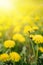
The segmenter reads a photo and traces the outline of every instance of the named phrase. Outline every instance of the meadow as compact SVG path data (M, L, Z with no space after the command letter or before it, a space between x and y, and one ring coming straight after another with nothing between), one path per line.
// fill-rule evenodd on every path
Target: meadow
M11 0L11 2L10 4L10 0L9 1L9 2L6 0L2 1L4 0L0 0L0 65L43 65L43 0L34 0L36 1L32 0L17 0L15 1L16 0ZM11 4L12 3L12 6Z

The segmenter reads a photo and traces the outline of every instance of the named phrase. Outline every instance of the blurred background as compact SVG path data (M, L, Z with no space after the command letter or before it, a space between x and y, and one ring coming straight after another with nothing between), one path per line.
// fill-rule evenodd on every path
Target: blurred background
M32 19L37 16L39 16L43 18L43 0L0 0L0 24L3 25L1 24L7 25L5 24L12 25L10 24L16 25L18 22L18 24L21 23L26 23L30 21Z

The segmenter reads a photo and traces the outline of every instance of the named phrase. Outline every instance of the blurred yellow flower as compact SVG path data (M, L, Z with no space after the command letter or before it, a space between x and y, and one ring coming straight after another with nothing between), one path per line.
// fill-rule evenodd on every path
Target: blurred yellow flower
M38 30L40 28L37 26L33 26L33 28L32 26L33 30Z
M39 49L42 53L43 51L43 47L39 47Z
M13 40L16 40L20 42L25 42L25 37L21 34L17 33L13 35Z
M11 48L15 46L15 42L11 40L8 40L4 42L4 47L9 48Z
M33 28L32 30L31 26L25 26L24 28L24 32L23 30L24 34L28 34L29 32L33 32Z
M16 52L11 52L10 55L10 59L13 61L17 62L21 59L20 55Z
M21 25L17 25L17 27L16 25L13 31L14 32L20 32L21 30Z
M35 41L35 43L43 43L43 36L41 35L34 35L33 37L33 41Z
M7 62L5 61L9 61L9 55L5 53L4 53L0 55L0 61Z

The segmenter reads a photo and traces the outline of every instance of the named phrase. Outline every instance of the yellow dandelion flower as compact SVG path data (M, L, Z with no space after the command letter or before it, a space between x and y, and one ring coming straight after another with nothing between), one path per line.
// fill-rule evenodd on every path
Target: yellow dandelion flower
M9 48L11 48L15 46L15 42L11 40L8 40L4 42L4 47Z
M25 26L24 28L24 32L23 30L24 34L28 34L29 32L33 32L33 29L29 26Z
M43 47L39 47L39 49L42 53L43 51Z
M13 61L17 62L21 59L20 55L16 52L11 52L10 55L10 59Z
M0 61L7 62L5 61L9 61L9 55L5 53L4 53L0 55Z
M43 43L43 39L42 35L34 35L33 37L33 41L35 41L35 43Z
M20 42L25 42L25 37L21 34L18 33L13 35L13 40L16 40Z

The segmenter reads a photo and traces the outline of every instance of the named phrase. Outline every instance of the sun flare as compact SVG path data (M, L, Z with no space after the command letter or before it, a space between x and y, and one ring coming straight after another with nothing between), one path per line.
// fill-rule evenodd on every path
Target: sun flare
M8 0L0 0L0 8L2 8L6 10L7 8L7 10L12 8L12 3Z
M41 5L40 7L41 3L39 5L39 3L36 5L37 2L33 0L0 0L0 23L7 22L9 25L12 21L12 23L15 23L19 21L24 22L26 21L24 20L28 20L29 17L30 19L30 15L36 10L42 7Z

